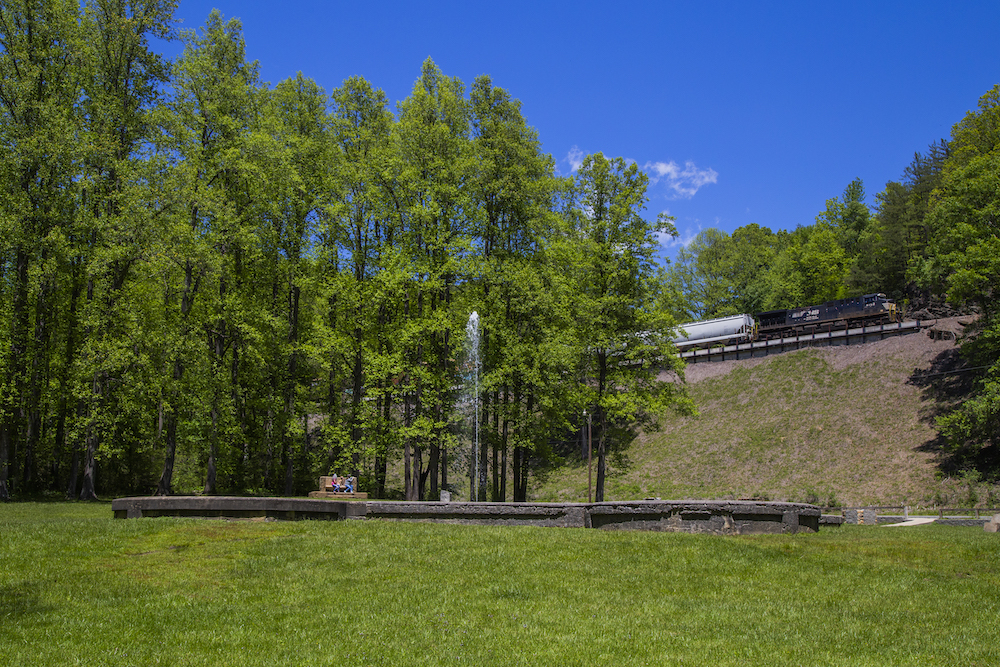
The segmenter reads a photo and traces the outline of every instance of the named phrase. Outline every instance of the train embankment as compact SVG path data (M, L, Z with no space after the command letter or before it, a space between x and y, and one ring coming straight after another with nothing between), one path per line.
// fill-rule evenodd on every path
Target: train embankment
M949 472L948 460L941 450L934 419L944 404L961 398L965 373L952 373L962 366L953 334L960 334L962 318L937 322L934 329L945 334L932 337L924 333L901 336L859 346L814 348L762 358L690 365L686 372L689 389L700 413L696 416L664 415L658 432L643 433L610 461L608 500L646 498L753 498L849 505L874 504L893 505L958 504L966 507L974 495L981 505L999 490ZM566 501L587 498L586 463L573 462L552 471L534 490L534 500Z

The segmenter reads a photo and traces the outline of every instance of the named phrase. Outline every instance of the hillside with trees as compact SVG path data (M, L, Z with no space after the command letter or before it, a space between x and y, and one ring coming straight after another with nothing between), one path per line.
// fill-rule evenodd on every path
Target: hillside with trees
M609 459L672 413L695 414L670 337L677 323L883 291L914 313L980 315L963 349L972 374L970 399L942 416L940 427L956 457L988 477L1000 470L996 439L1000 392L997 233L1000 161L997 87L956 125L950 140L933 144L868 204L864 183L855 179L808 225L786 232L754 223L731 233L707 229L668 266L657 266L658 234L677 234L670 218L646 212L648 178L636 164L598 154L587 157L572 177L560 177L514 97L483 75L469 86L425 61L409 96L392 109L383 91L356 76L329 93L302 74L270 87L247 57L240 23L213 12L200 30L176 31L174 0L10 0L0 6L0 500L48 493L86 499L116 494L304 494L329 469L353 472L373 497L436 498L442 489L468 494L473 457L480 461L479 498L525 501L530 477L564 459L577 445L584 409L593 416L598 499L604 498ZM474 452L460 397L470 374L464 327L472 311L481 314L480 447ZM154 39L181 40L184 52L173 62L154 52Z
M1000 275L1000 86L995 86L980 99L977 108L954 126L951 138L934 143L922 153L917 152L899 182L889 182L869 207L863 182L852 180L840 196L829 200L811 225L776 231L754 224L736 229L732 234L708 228L678 254L676 263L660 271L666 308L681 322L814 304L867 293L883 292L896 301L907 318L929 319L959 315L974 315L962 337L961 351L967 392L961 400L945 406L935 423L947 444L948 460L972 475L995 481L1000 478L1000 316L996 296Z

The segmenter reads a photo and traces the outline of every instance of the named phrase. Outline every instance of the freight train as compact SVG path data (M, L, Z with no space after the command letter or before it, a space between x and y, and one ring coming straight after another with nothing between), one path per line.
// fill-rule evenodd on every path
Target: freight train
M897 322L899 317L895 302L887 298L885 294L877 293L852 298L830 301L823 304L785 310L774 310L752 315L744 314L685 324L681 325L672 340L679 350L754 342L758 340L777 339L806 334Z

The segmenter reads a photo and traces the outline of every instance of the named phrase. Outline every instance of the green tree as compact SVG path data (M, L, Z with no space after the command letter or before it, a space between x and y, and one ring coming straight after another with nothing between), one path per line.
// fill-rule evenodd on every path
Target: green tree
M986 465L993 476L1000 470L1000 439L1000 330L1000 309L997 298L1000 292L1000 188L1000 86L995 86L980 99L978 110L967 114L952 130L952 155L945 165L943 179L928 215L928 222L932 231L927 260L922 263L921 277L925 285L946 290L949 301L958 306L973 306L982 314L977 324L980 334L962 345L962 351L975 366L988 366L988 370L979 377L977 389L961 406L939 421L953 449L966 464Z
M280 405L274 436L280 441L284 494L293 494L297 472L311 471L314 452L309 451L307 433L301 426L307 412L305 405L311 378L307 371L311 355L308 340L316 305L312 296L316 292L314 264L311 258L312 241L329 209L332 176L337 169L327 95L317 84L300 73L294 78L279 83L269 97L265 123L275 144L265 151L272 157L262 162L267 178L264 218L268 224L257 231L264 254L259 278L260 300L270 301L272 326L266 331L275 351L270 361L273 387L280 388Z
M406 350L407 373L404 382L404 462L407 500L436 496L440 474L447 470L446 449L454 438L450 428L454 406L454 331L464 326L465 318L455 312L453 304L459 281L464 276L470 241L469 215L472 205L464 185L472 169L468 104L464 97L464 87L458 79L447 76L428 58L410 96L399 105L399 120L394 127L405 200L401 243L412 279L405 289L403 310L406 323L400 335Z
M243 354L254 335L254 324L267 320L247 286L259 257L258 219L264 218L262 163L272 156L260 125L260 108L263 103L256 63L247 63L240 23L213 11L201 33L184 32L185 50L173 71L173 92L165 119L164 151L168 151L175 171L169 178L176 187L164 196L175 224L171 231L179 242L170 253L176 270L168 280L166 307L181 310L167 317L180 328L174 335L177 353L171 370L172 402L180 406L179 392L194 390L199 396L190 441L205 443L206 467L204 493L216 492L220 459L245 449L245 422L236 418ZM168 493L174 444L169 443L159 491ZM203 375L189 378L185 361L189 352Z
M787 308L823 303L830 300L842 298L846 295L845 279L851 262L840 242L836 229L822 222L809 227L799 227L788 235L767 274L768 290L768 309Z
M478 310L482 320L483 403L480 451L476 453L481 471L476 497L503 501L507 496L508 469L512 474L514 501L526 500L529 452L541 450L555 430L567 427L566 412L573 402L555 400L559 387L552 381L555 374L573 369L573 361L564 353L573 348L569 296L553 253L545 246L556 232L558 220L553 211L555 193L561 185L554 176L553 160L542 153L536 131L528 126L521 113L520 103L484 75L475 80L470 94L473 146L476 168L468 184L476 205L472 263L469 272L474 281L467 310ZM514 442L512 469L508 451ZM489 468L493 470L490 484L486 479Z
M848 258L853 257L857 254L859 241L863 233L868 229L871 217L869 208L864 204L865 192L863 181L859 178L852 181L846 188L841 197L828 200L826 210L817 216L817 226L822 227L826 226L833 230L841 247Z
M766 275L780 247L779 237L769 229L755 224L751 224L735 229L731 236L724 262L725 271L729 278L733 295L732 314L755 314L765 310L769 295L767 291Z
M79 3L58 0L44 1L24 0L0 4L0 142L3 146L0 174L4 184L2 192L3 258L6 341L2 363L3 383L0 387L0 500L10 498L10 465L23 460L23 482L32 487L37 466L37 450L52 347L58 268L66 263L67 229L83 156L80 145L82 76L79 54L85 52L80 31Z
M686 247L679 251L676 260L666 271L662 279L663 288L674 294L664 307L674 308L673 313L681 323L745 313L753 314L765 310L770 299L766 277L779 249L779 237L766 227L751 224L734 230L732 236L714 228L703 231Z
M700 232L691 243L679 250L676 258L669 270L670 278L684 296L680 315L683 322L711 319L732 314L734 293L731 278L726 274L725 261L730 252L731 238L724 232L713 227Z
M325 276L328 293L329 323L321 349L330 366L330 409L339 413L340 394L346 389L348 403L346 424L338 425L341 436L331 438L337 453L331 457L338 470L348 466L358 478L365 478L360 466L362 457L372 456L372 477L363 480L374 485L378 496L384 496L389 457L395 448L395 425L393 407L397 399L393 378L399 375L395 329L398 325L396 288L405 277L399 270L394 246L399 238L400 222L393 205L401 194L397 179L393 178L392 115L388 110L386 95L363 78L352 77L332 93L335 140L343 157L340 171L338 195L323 235Z
M84 36L89 49L84 87L84 119L89 141L82 182L84 186L83 214L87 263L83 319L85 335L79 355L78 394L85 396L86 420L77 427L83 438L83 465L80 498L96 498L95 473L96 457L116 458L139 467L134 473L141 477L144 453L137 449L151 444L152 436L143 417L149 413L152 370L149 366L148 348L134 344L138 340L147 340L150 295L137 268L146 261L156 226L148 208L150 179L148 149L151 137L148 116L158 98L157 89L167 78L168 69L162 58L149 49L149 39L169 37L175 2L143 2L123 0L96 0L87 6Z
M877 195L877 206L870 225L859 237L857 254L852 263L847 280L850 292L857 293L884 292L898 300L919 298L912 274L926 257L930 234L927 217L933 192L940 184L945 163L950 153L949 145L942 141L931 145L925 154L916 153L901 182L889 182L884 190Z
M640 216L646 202L647 177L634 165L620 158L608 159L599 153L585 158L576 176L577 204L576 221L580 244L578 312L583 348L587 350L584 366L587 400L596 418L598 467L595 500L603 501L609 449L624 438L635 423L652 427L657 416L670 405L688 406L686 395L678 383L659 380L661 368L680 377L682 365L668 338L673 323L652 308L653 254L658 245L656 233L677 234L669 217L661 215L653 223Z

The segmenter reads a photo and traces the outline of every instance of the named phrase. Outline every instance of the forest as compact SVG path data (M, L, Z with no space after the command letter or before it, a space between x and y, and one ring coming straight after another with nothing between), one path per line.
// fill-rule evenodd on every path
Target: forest
M174 0L2 0L0 12L0 500L49 494L84 499L123 494L304 494L330 469L352 472L373 498L436 499L442 489L492 500L526 501L532 471L580 453L580 428L590 418L600 501L608 458L668 410L694 411L670 337L682 322L882 291L914 313L976 312L976 331L962 346L971 366L980 367L973 396L939 423L951 446L971 464L1000 469L996 440L1000 400L1000 320L992 293L1000 275L1000 94L995 86L954 128L951 137L929 146L869 204L862 181L854 180L807 225L776 232L756 223L733 231L705 230L668 265L655 259L662 236L676 234L671 218L646 211L648 177L631 161L591 154L571 177L560 176L514 97L484 74L468 87L426 60L409 96L391 109L383 91L357 76L328 92L302 74L272 86L260 81L257 63L247 61L240 22L213 12L199 30L176 30ZM480 317L479 367L472 368L466 326L473 311ZM478 439L473 441L468 384L478 375ZM184 51L172 62L154 51L159 40L180 40Z

